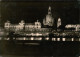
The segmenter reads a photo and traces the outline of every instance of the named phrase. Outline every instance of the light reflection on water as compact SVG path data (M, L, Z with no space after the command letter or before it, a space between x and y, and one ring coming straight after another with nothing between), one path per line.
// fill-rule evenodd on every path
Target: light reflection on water
M53 38L46 37L42 38L44 37L27 37L29 38L25 37L21 37L15 38L13 36L13 40L29 40L33 41L34 40L39 41L46 40L44 41L49 41L51 38L51 41L80 41L80 38L57 38L51 37ZM1 39L6 40L10 40L10 38L6 38L8 37L4 38L0 37L0 40L3 40Z

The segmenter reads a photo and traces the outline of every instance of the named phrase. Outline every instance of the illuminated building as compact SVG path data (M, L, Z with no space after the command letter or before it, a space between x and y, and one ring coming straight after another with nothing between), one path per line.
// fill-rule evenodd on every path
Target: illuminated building
M26 23L25 25L25 29L40 29L41 28L41 24L38 20L34 23Z
M25 23L24 20L20 20L22 21L18 24L11 24L10 21L5 22L4 28L7 30L13 30L17 31L19 30L23 30L26 29L24 30L29 29L40 29L41 28L41 24L38 20L34 23Z
M7 30L16 30L14 31L22 30L24 26L24 24L25 24L23 20L20 20L22 21L18 24L11 24L10 21L5 22L4 28Z
M29 30L33 31L34 29L42 31L50 31L50 28L51 30L54 24L54 18L52 16L51 9L50 5L48 9L48 13L45 18L44 20L43 18L43 25L44 26L42 27L41 22L40 23L37 19L37 21L33 23L25 23L24 20L21 20L21 22L17 24L11 24L10 21L5 22L4 28L8 30L16 30L14 31L23 30L27 30L25 31ZM61 26L61 19L59 18L57 23L57 27ZM43 27L46 27L44 29ZM48 27L45 26L50 26Z
M66 28L74 28L76 32L77 31L80 31L80 24L69 24L64 27Z
M43 23L44 25L53 26L54 22L54 18L52 16L51 9L50 5L48 9L48 13L45 18L44 20L43 18Z
M59 17L57 23L57 29L60 25L61 27L61 19Z

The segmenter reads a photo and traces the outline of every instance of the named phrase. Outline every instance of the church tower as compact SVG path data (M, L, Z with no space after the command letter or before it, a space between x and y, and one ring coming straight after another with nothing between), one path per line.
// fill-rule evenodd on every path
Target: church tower
M10 29L10 25L11 25L10 21L7 20L7 22L5 22L4 27L6 29Z
M48 14L51 14L51 7L49 6L48 10Z
M61 26L61 19L59 17L57 23L57 28Z
M51 8L50 5L48 9L48 13L45 18L44 20L43 18L43 24L49 26L53 26L54 20L53 16L52 18Z

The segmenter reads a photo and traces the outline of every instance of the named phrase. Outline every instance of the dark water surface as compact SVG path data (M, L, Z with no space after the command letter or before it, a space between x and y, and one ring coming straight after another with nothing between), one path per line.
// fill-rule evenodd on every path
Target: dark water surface
M1 52L0 50L1 55L5 55L2 57L40 57L38 56L45 57L79 57L80 53L80 42L69 42L71 41L67 42L66 41L64 42L56 42L58 41L54 42L48 42L50 41L41 42L37 42L33 44L29 43L31 42L23 43L17 43L16 41L16 43L12 41L6 41L2 40L1 42L0 40L0 48Z

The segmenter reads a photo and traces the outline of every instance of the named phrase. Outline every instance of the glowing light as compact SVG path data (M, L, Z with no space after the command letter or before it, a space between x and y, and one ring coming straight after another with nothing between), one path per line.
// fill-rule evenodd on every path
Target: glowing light
M32 38L31 36L31 40L34 40L33 36Z
M49 39L47 36L46 40L50 40Z
M63 41L65 41L65 38L62 38Z
M73 38L70 40L74 41L74 38Z
M56 41L56 38L52 38L52 41Z
M39 36L43 34L36 33L36 36Z
M26 40L25 36L24 39L25 40Z
M39 38L39 40L42 40L42 38Z
M57 38L57 41L60 41L60 38Z

